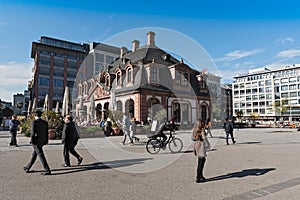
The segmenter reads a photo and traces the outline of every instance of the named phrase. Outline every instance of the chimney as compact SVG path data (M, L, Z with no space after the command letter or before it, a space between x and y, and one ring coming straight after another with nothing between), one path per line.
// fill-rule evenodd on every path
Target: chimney
M134 52L139 48L140 42L138 40L134 40L133 42L132 40L132 52Z
M120 58L123 58L123 55L127 53L127 48L125 47L121 47L120 50Z
M147 33L148 38L147 42L147 46L154 47L155 47L155 40L154 36L155 38L155 33L151 31Z

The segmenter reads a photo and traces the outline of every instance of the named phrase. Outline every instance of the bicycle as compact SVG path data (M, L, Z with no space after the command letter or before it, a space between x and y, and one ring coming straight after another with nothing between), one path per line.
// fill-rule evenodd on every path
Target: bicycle
M167 140L166 140L163 145L163 140L161 136L157 135L150 136L148 142L147 140L146 148L147 152L151 154L157 154L161 149L165 150L167 145L172 153L177 153L181 151L183 147L183 143L182 140L176 137L172 134L176 131L174 129L169 127L165 126L170 132L170 134Z

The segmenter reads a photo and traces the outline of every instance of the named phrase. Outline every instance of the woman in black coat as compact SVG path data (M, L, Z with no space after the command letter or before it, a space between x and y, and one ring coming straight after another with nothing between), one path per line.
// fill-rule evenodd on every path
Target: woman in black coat
M77 158L78 162L78 165L80 165L83 159L75 150L75 145L76 147L79 138L79 134L78 133L74 122L73 121L71 116L69 115L68 114L65 118L65 124L63 129L62 138L62 142L64 145L64 155L65 167L70 167L70 160L69 153L70 153Z

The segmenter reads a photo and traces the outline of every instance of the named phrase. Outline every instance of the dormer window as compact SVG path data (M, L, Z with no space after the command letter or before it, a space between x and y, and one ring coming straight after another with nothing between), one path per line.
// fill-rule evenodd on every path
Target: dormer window
M158 71L157 69L158 68L152 67L150 71L150 78L151 82L157 82L158 80L157 70Z
M105 85L106 87L110 87L110 76L108 74L105 78Z
M187 86L190 80L189 79L189 73L182 72L178 71L176 71L176 76L175 74L176 78L175 76L176 85Z
M94 80L91 80L90 85L91 88L95 87L94 86Z
M83 90L84 95L86 95L88 90L88 84L85 82L83 85L83 89L84 91Z
M187 86L189 81L189 74L187 73L183 73L183 80L182 85Z
M78 85L78 96L81 96L82 94L82 85L80 85L82 84Z
M181 73L177 71L176 72L176 76L175 81L176 79L176 85L181 85Z
M127 83L132 83L133 82L133 78L132 67L130 67L128 68L126 74L127 72L126 78L127 76Z
M116 84L117 86L121 86L121 73L119 70L116 74Z

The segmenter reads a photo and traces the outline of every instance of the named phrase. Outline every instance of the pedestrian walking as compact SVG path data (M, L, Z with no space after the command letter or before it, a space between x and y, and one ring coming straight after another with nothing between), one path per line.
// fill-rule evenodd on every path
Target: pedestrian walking
M46 171L41 174L46 175L50 175L51 173L50 169L46 160L43 150L43 146L47 144L48 144L48 124L45 120L41 119L42 113L41 111L37 110L35 113L35 119L32 123L30 137L31 135L31 143L33 147L34 150L32 154L32 157L29 163L24 167L23 168L26 173L29 173L32 166L36 160L37 156L39 156L41 162L45 170Z
M195 124L192 131L193 147L193 151L195 156L197 156L198 160L197 166L196 181L197 183L201 183L207 181L207 180L203 175L204 163L205 165L206 160L206 156L207 156L204 142L206 137L204 131L205 127L205 123L200 119L198 119Z
M124 113L122 125L122 128L124 133L124 137L122 143L124 146L127 138L127 136L130 142L129 144L131 145L133 144L133 140L130 136L129 128L130 124L130 122L128 116L127 117L126 113Z
M213 137L211 131L211 126L212 126L210 118L208 118L206 122L205 127L206 135L208 135L209 134L212 139Z
M17 120L17 116L15 115L13 115L11 120L9 122L9 130L11 134L11 139L10 146L16 146L18 147L17 141L16 136L17 138L17 133L18 127L20 124L21 123Z
M83 159L75 150L75 148L77 144L79 139L79 135L72 117L70 115L66 115L65 120L65 122L62 135L62 142L64 145L64 152L63 150L64 160L65 164L63 165L66 167L70 167L70 157L69 155L70 153L77 158L78 164L79 165L82 163Z
M224 127L223 127L226 133L226 144L229 145L228 138L229 140L229 135L231 136L232 142L234 145L236 142L234 139L233 133L234 127L232 121L227 117L225 120Z
M132 118L130 122L130 128L129 126L130 136L133 141L134 138L135 142L139 142L139 138L135 136L136 134L136 121L135 123L136 119L134 118Z

